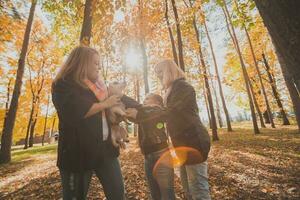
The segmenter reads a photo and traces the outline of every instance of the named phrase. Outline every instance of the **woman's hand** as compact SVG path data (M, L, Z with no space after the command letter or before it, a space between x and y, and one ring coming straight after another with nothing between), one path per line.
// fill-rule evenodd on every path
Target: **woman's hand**
M104 103L106 108L110 108L117 105L121 103L120 96L114 95L113 95L109 97L102 103Z
M134 119L136 119L137 113L138 112L137 109L133 108L129 108L127 109L126 110L126 117Z

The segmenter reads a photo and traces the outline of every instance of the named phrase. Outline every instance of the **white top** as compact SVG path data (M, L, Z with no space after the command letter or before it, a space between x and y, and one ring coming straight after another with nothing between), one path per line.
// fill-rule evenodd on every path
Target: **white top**
M105 111L102 111L102 123L103 137L103 141L106 141L108 138L109 133L109 129L105 113Z

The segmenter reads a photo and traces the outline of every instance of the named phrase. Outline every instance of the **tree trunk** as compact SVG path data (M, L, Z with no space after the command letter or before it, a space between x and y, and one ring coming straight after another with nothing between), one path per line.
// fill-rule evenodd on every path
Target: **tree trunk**
M134 87L135 91L135 95L138 102L140 102L140 90L139 92L140 88L139 90L140 85L138 75L135 75L135 89ZM134 124L134 136L136 137L138 133L138 128L137 124Z
M219 102L216 90L214 84L213 80L212 82L211 80L212 90L215 97L216 109L217 116L219 124L220 129L221 128L223 127L223 123L221 115Z
M256 110L258 114L261 125L262 128L266 128L263 118L263 116L258 103L256 97L256 96L252 83L248 74L247 70L246 69L246 74L248 81L248 85L249 83L250 90L254 104Z
M30 35L36 4L37 0L32 0L32 2L28 19L25 32L24 34L24 38L21 51L19 60L18 61L18 67L17 72L16 79L12 96L11 102L7 116L7 120L5 121L5 125L3 128L3 133L1 139L0 163L6 163L10 162L11 158L11 151L12 139L13 131L18 105L18 100L20 95L22 84L22 80L24 72L25 63L25 59L27 52Z
M84 15L82 27L80 37L80 43L84 45L89 46L90 44L91 35L92 29L92 10L93 0L86 0L85 2Z
M250 48L253 60L256 70L256 71L258 75L261 87L267 110L267 112L272 128L275 128L275 125L273 119L271 110L268 99L264 85L262 79L259 67L258 66L256 57L254 52L253 47L250 36L246 28L244 28L246 33L247 38L249 43Z
M183 46L181 32L179 19L177 11L177 9L176 5L175 0L171 0L172 4L172 6L175 18L176 26L177 35L178 51L179 63L180 67L184 72L185 70L184 60L183 51Z
M8 113L10 101L10 96L11 90L10 92L11 88L10 90L12 79L13 78L10 78L7 86L7 96L5 104L5 118L6 118Z
M54 117L51 128L51 135L49 136L53 136L54 128L56 120L56 117Z
M250 109L251 111L252 121L255 135L260 133L259 130L257 123L254 106L250 90L249 83L247 77L247 73L246 69L239 45L235 31L235 30L232 23L231 17L230 15L225 1L223 0L224 7L222 7L224 14L226 20L227 26L228 31L230 34L239 58L241 65L242 71L244 78L244 82L246 89L248 97ZM231 34L230 28L231 26L232 32Z
M209 128L212 129L211 119L210 114L208 103L207 98L207 93L205 87L205 85L203 85L203 94L205 102L207 112L209 124Z
M294 85L295 84L299 92L300 90L300 37L300 14L299 10L300 6L300 1L298 0L254 0L265 25L267 28L271 37L277 53L282 57L280 64L286 66L284 70L286 74L284 75L290 83L291 80Z
M229 132L233 131L231 124L230 117L225 100L222 86L219 73L218 66L216 61L216 57L214 51L213 45L211 39L207 26L206 21L206 19L204 19L204 25L206 34L208 39L211 52L214 64L216 76L219 88L219 93L220 95L223 108L226 119L227 127L227 131Z
M215 117L213 101L208 78L208 73L204 59L203 53L202 52L202 48L200 40L200 36L198 31L195 19L195 17L194 15L193 21L193 25L196 35L199 48L198 50L199 52L200 60L203 71L204 76L204 80L207 96L211 120L212 135L213 141L215 141L219 140L218 136L217 129L216 117Z
M168 0L165 0L165 17L168 29L170 41L171 42L172 50L173 58L176 64L178 65L178 59L176 47L175 42L172 31L171 26L169 21L168 12Z
M149 89L148 74L148 61L146 51L145 42L143 37L140 41L140 46L142 51L143 61L143 74L145 89L145 94L149 93Z
M149 93L149 89L148 74L148 62L146 50L146 45L145 38L143 30L144 29L142 21L144 20L143 13L143 5L141 1L140 0L138 1L139 7L139 18L141 23L139 25L140 30L142 30L139 33L139 47L141 51L143 60L143 75L145 91L145 94Z
M46 115L45 119L43 132L42 141L42 146L44 146L44 140L46 132L47 122L48 116L49 104L50 96L49 94L48 98L46 111Z
M279 108L280 112L282 116L283 121L283 125L290 125L290 123L288 119L287 115L283 107L282 100L281 102L280 96L278 92L278 90L276 86L275 79L272 75L270 71L270 67L266 58L265 54L262 54L262 56L266 70L269 80L269 82L271 86L274 97Z
M31 109L29 117L27 126L25 139L24 142L24 149L27 149L28 147L28 140L29 136L30 128L32 124L33 117L35 105L35 101L34 96L33 96Z
M4 127L6 122L9 108L10 100L10 89L11 91L10 87L12 80L10 77L7 87L7 96L5 104L5 114L3 123L3 127ZM0 133L0 138L2 135L2 133Z
M32 123L30 127L30 133L29 138L28 147L33 147L34 141L34 132L36 123L38 118L39 108L39 98L37 101L36 107L37 106L34 118L33 119Z
M286 84L289 91L293 106L294 111L296 118L299 134L300 132L300 97L296 87L294 83L290 78L290 76L287 76L287 70L283 60L282 59L284 58L282 58L280 53L277 53L278 57L280 63L282 63L281 67L282 69L282 73L283 73Z
M247 38L250 48L251 53L256 71L258 75L261 87L263 94L264 100L266 105L268 118L270 119L266 120L271 123L271 127L274 128L275 128L275 124L274 123L272 114L271 109L270 107L268 98L266 92L262 79L259 67L258 66L257 60L255 55L252 43L251 38L247 29L245 25L245 17L243 13L242 12L243 21L243 25ZM237 0L234 0L234 2L238 10L239 10L239 6L237 2Z

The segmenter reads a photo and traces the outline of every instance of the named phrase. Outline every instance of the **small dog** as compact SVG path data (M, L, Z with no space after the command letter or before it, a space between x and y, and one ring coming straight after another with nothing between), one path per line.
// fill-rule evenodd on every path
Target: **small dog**
M111 108L110 109L109 117L110 121L114 124L116 124L124 120L126 118L124 118L126 114L125 111L125 107L123 103L119 103L121 104L114 106ZM121 96L123 93L124 88L125 90L126 84L127 83L122 83L114 82L110 84L109 85L108 90L108 94L109 96L116 95Z
M126 130L126 129L119 125L113 125L112 128L112 142L114 146L118 147L125 148L125 143L123 142L129 142L128 138L128 134ZM122 121L125 121L125 123L128 123L125 117L126 115L125 109L125 105L123 103L119 103L121 104L114 106L109 109L109 119L112 123L113 124L118 124ZM117 95L121 96L126 86L126 83L122 83L114 82L110 84L109 83L108 92L108 96Z

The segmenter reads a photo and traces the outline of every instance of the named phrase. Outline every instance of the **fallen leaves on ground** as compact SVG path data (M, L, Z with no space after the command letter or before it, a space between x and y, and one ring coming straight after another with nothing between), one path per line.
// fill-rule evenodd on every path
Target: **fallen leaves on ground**
M213 145L209 160L209 179L212 198L217 200L236 199L288 199L295 200L300 198L300 180L299 176L300 172L300 135L296 133L295 129L285 129L274 130L264 129L263 134L254 136L249 130L239 129L232 133L220 132L221 140L213 143ZM59 174L56 165L56 155L53 153L47 153L43 152L42 154L35 154L17 162L0 166L0 199L61 199L61 187ZM122 152L120 157L121 165L126 191L126 197L131 200L145 200L149 199L149 191L148 191L143 168L144 164L143 157L138 148L136 143L136 139L132 138L128 148ZM102 188L97 178L93 175L88 195L88 199L105 199ZM176 191L177 199L184 199L183 191L178 177L177 176L175 181Z

